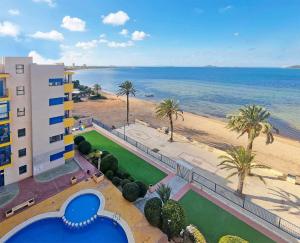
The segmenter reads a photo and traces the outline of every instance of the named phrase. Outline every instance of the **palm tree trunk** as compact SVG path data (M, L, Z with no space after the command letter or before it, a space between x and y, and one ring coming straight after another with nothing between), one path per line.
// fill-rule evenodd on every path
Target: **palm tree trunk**
M173 142L173 124L172 115L169 116L170 123L170 127L171 133L170 142Z
M241 173L243 174L239 174L238 177L238 184L237 193L241 195L242 195L244 185L245 175L246 174Z
M127 123L129 126L129 96L127 93Z
M247 150L252 154L252 151L254 139L250 138L248 138ZM252 175L251 170L250 168L249 171L248 170L247 175L251 176Z

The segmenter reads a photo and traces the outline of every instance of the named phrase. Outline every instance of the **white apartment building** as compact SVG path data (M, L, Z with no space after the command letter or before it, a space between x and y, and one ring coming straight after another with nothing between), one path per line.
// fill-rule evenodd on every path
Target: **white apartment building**
M34 64L31 57L3 57L0 61L0 187L27 178L64 164L66 160L74 157L73 136L71 133L71 129L74 124L74 120L71 116L71 110L73 109L72 92L73 88L72 79L72 72L66 72L63 64L55 65L42 65Z

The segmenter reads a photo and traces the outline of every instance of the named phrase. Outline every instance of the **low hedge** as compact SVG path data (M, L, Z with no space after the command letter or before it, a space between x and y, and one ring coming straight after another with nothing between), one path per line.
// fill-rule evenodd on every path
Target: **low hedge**
M129 182L131 183L128 183L123 186L122 193L123 197L130 202L133 202L137 200L135 199L138 199L140 192L139 186L134 182Z
M114 172L112 170L108 170L105 174L106 177L110 180L112 180L114 176Z
M91 144L87 141L84 141L80 142L78 146L78 150L83 154L87 155L91 152L92 148Z
M120 186L123 188L126 184L131 182L131 181L127 179L123 179L120 183Z
M218 242L221 243L249 243L248 241L241 238L237 236L230 235L226 235L222 237L221 237Z
M162 223L162 219L161 215L162 209L162 202L159 197L155 197L150 199L146 202L144 209L144 213L147 220L152 226L158 227L160 228Z
M120 180L120 178L116 176L112 178L112 182L117 188L119 186L122 180L121 178Z
M75 145L79 145L82 141L85 141L85 137L78 135L80 136L76 136L74 139L74 143Z
M146 195L148 190L148 186L144 183L140 181L136 181L135 183L139 186L140 192L139 197L143 197L142 198Z

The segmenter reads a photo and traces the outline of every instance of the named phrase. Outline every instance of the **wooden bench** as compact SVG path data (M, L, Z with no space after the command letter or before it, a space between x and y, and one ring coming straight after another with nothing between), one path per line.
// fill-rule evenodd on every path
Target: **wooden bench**
M24 207L29 207L35 204L35 199L33 198L30 199L18 205L7 211L6 211L5 215L7 218L15 214L15 212L19 211L20 210L26 208Z

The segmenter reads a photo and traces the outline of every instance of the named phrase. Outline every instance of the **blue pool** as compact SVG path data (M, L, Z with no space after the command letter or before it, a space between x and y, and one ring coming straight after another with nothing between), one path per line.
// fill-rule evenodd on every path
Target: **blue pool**
M6 240L5 243L29 243L33 242L50 243L75 243L87 243L128 243L128 239L126 233L123 228L119 223L120 222L101 214L97 216L97 212L101 206L102 200L96 195L92 193L87 193L75 197L71 200L70 200L63 213L61 211L56 218L56 212L54 217L44 218L39 219L28 225L23 228ZM77 223L86 221L92 217L95 219L82 227L70 227L63 221L62 214L66 220Z

